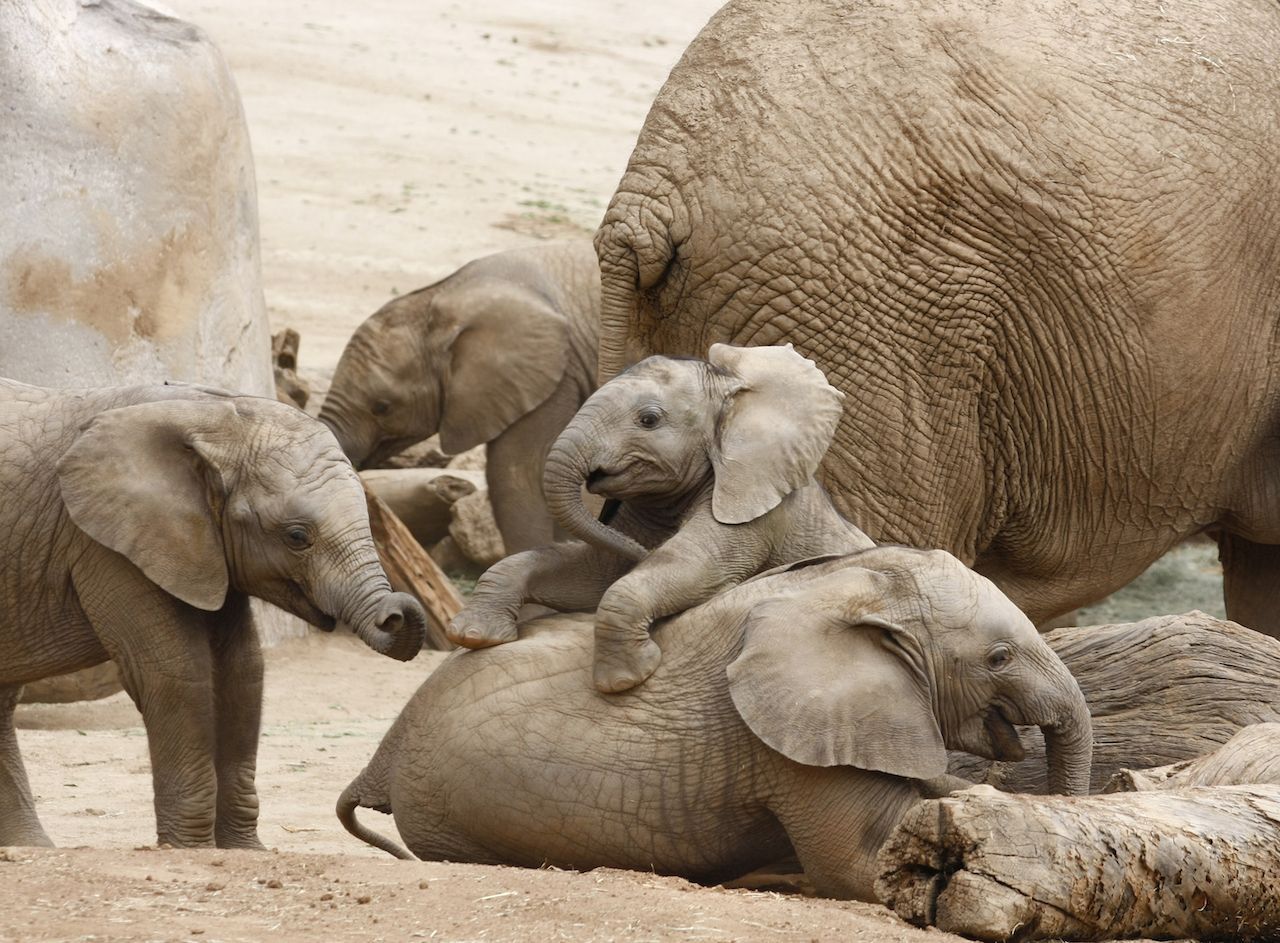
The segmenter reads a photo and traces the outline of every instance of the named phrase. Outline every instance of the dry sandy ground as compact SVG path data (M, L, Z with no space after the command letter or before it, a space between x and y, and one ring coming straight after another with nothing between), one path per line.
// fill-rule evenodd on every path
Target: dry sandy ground
M393 295L426 284L478 255L548 237L590 235L621 173L649 103L676 58L720 0L476 0L450 3L415 0L169 0L168 7L205 28L220 44L239 82L256 152L266 295L274 326L301 330L303 370L330 369L354 326ZM374 656L349 637L317 635L270 652L259 778L262 839L279 852L266 854L137 850L155 840L146 741L137 713L122 694L98 704L20 707L20 737L45 827L64 851L0 850L0 941L282 940L924 940L876 907L693 887L680 880L620 872L578 874L394 861L345 835L332 813L337 794L368 758L392 718L440 655L402 665Z

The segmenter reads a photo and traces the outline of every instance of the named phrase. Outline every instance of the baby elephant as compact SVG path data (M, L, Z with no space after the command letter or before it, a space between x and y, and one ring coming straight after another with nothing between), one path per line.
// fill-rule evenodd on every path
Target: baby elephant
M443 450L455 454L486 442L488 487L494 515L508 553L531 548L555 539L554 522L544 502L540 483L547 449L596 386L596 354L600 297L598 262L591 241L583 239L509 250L473 261L439 282L390 301L358 327L344 350L319 416L331 429L355 466L369 466L438 432Z
M22 684L115 659L125 688L143 715L150 748L158 841L173 846L259 847L254 780L262 695L263 662L247 602L256 595L326 630L343 620L373 649L397 659L410 660L421 648L426 617L415 599L392 591L378 561L359 479L327 429L289 405L182 385L57 391L0 380L0 845L49 845L38 820L13 727L13 712Z
M358 806L392 813L402 839L419 858L529 866L633 868L713 881L743 873L794 851L822 894L871 899L877 850L905 812L937 786L951 749L1014 759L1023 755L1014 724L1037 725L1046 733L1050 789L1083 794L1089 785L1092 743L1089 711L1074 678L1023 614L995 586L946 553L882 546L840 558L809 562L750 580L656 628L667 657L647 684L621 696L602 696L587 683L592 661L590 627L573 616L552 616L529 623L518 641L484 651L452 654L422 685L338 803L338 817L352 834L403 857L406 852L355 819Z
M871 546L871 540L841 517L813 476L841 418L840 395L812 363L787 346L739 348L716 344L705 361L650 357L600 388L581 408L550 449L543 489L557 520L581 541L540 547L502 560L484 574L468 607L452 621L448 636L463 647L478 648L514 640L520 605L533 602L564 611L596 609L594 684L603 692L620 692L643 682L660 663L661 651L648 632L654 620L682 611L761 571L806 557L844 553ZM596 520L582 504L582 486L609 500L610 525Z

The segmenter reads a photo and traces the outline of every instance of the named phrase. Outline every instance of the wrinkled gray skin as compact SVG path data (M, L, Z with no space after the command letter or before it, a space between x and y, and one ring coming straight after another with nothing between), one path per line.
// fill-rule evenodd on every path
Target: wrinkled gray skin
M553 616L529 623L517 642L478 652L455 652L428 678L400 715L367 767L341 795L337 815L352 834L402 857L406 852L355 820L357 806L391 812L407 848L423 859L572 868L621 867L715 881L795 852L822 894L872 899L875 853L904 812L936 787L947 766L946 748L1013 757L1022 755L1012 723L1038 724L1048 736L1050 779L1056 790L1082 794L1089 784L1091 741L1088 710L1073 678L1028 621L994 586L943 552L890 547L814 562L746 582L662 624L656 631L665 659L646 684L624 695L603 696L588 683L593 663L591 626L579 617Z
M540 489L543 463L550 444L596 386L599 286L598 263L589 241L553 243L503 252L473 261L440 282L390 301L358 328L344 350L319 416L331 429L356 468L371 466L439 431L443 451L452 455L486 442L489 496L508 553L550 543L557 534Z
M734 348L715 346L706 361L651 357L593 393L555 442L547 459L543 490L558 522L581 541L550 545L504 559L484 574L466 608L450 622L449 639L474 649L515 639L520 606L531 601L562 610L596 609L594 682L599 691L618 692L640 684L657 666L663 654L648 632L655 619L680 612L766 569L808 557L868 548L872 541L840 517L813 476L840 414L840 396L810 362L784 347ZM583 504L582 488L621 504L609 526L597 520Z
M1038 623L1119 589L1180 540L1207 528L1221 528L1228 615L1256 629L1280 635L1280 120L1280 4L1255 0L1163 4L1140 0L730 0L695 39L655 100L596 239L602 275L601 370L603 379L650 354L699 356L713 342L768 345L789 339L845 393L844 416L819 476L839 509L877 541L947 548L993 579Z
M35 813L13 726L13 708L24 683L114 660L125 688L142 713L150 746L158 841L175 846L261 847L256 831L258 807L254 778L262 696L262 659L248 604L249 594L266 600L324 629L342 620L373 649L408 661L420 650L426 618L415 599L392 591L377 559L360 482L327 429L289 405L186 386L148 386L56 391L0 380L0 817L0 845L50 845Z

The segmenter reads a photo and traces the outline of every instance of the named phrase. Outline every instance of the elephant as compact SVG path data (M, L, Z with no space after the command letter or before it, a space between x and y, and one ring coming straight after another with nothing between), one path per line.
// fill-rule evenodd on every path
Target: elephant
M150 749L158 843L179 847L258 848L255 769L262 701L263 661L247 601L253 594L325 630L345 622L371 649L400 660L411 660L422 646L426 617L416 598L392 591L378 560L359 479L326 427L277 401L182 385L51 390L0 379L0 640L0 845L51 845L37 817L13 726L14 707L24 683L114 660L126 690L142 714Z
M647 355L696 355L715 342L765 346L789 340L845 393L844 413L819 475L840 511L877 541L948 549L992 579L1037 623L1112 593L1187 536L1210 531L1220 543L1228 617L1261 631L1280 635L1280 211L1280 120L1280 5L1245 0L1173 7L1136 0L1009 0L729 0L694 40L659 92L595 238L601 269L600 370L604 380Z
M854 554L803 561L747 581L657 626L665 658L646 684L624 694L604 696L587 683L593 664L591 624L580 615L543 617L524 626L520 640L481 651L456 650L428 677L390 728L371 760L337 800L337 816L350 833L399 857L567 868L620 867L715 881L795 852L821 894L872 899L876 851L902 815L923 797L947 790L947 747L1005 759L1022 756L1014 724L1037 724L1046 735L1050 784L1058 791L1083 794L1089 785L1092 742L1088 709L1074 679L1027 618L991 583L945 552L877 546ZM392 814L409 852L356 819L360 806Z
M483 647L515 639L520 606L532 601L560 609L596 609L594 683L600 691L616 694L648 679L663 656L648 631L655 619L680 612L761 571L811 556L868 548L873 542L839 515L813 476L839 418L841 396L812 364L789 346L742 348L714 344L705 360L649 358L597 389L572 419L549 450L543 488L555 519L581 542L549 545L501 560L482 577L468 606L449 624L449 639L469 648ZM610 525L597 520L583 504L583 487L610 502Z
M454 455L486 442L488 487L494 515L509 554L551 542L556 532L541 492L542 465L552 441L596 387L599 286L598 264L590 241L560 242L502 252L473 261L440 282L392 300L360 325L343 351L319 414L357 468L371 466L439 431L442 450Z

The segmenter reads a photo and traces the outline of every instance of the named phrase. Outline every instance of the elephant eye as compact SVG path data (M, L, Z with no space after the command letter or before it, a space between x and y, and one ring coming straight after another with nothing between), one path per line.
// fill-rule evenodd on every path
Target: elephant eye
M388 413L390 409L390 403L385 400L377 400L372 407L372 413L376 416L382 416Z
M656 408L651 407L643 409L637 414L636 421L641 427L648 429L652 429L656 427L661 423L662 417L662 411Z
M298 550L306 549L311 546L313 541L309 530L303 526L295 524L296 525L289 525L285 530L284 535L286 543L292 548Z
M1001 644L996 646L989 651L987 655L987 664L989 668L997 670L1004 668L1012 661L1013 653L1011 649L1006 645Z

